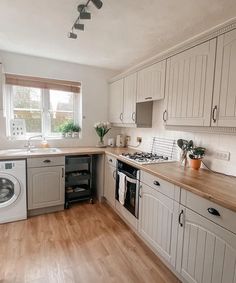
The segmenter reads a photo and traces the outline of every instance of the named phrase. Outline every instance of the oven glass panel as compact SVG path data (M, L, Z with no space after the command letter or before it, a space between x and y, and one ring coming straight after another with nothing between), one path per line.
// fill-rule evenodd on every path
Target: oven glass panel
M125 202L124 206L134 215L135 215L136 207L136 195L137 185L136 183L132 183L127 180L126 183L126 195Z

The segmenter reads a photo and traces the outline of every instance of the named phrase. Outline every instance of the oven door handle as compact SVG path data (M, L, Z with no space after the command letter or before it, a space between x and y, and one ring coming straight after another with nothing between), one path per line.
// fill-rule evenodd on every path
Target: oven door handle
M133 178L131 178L127 176L126 177L126 182L133 183L133 184L137 184L138 182L138 180Z
M137 179L129 173L123 170L118 170L118 175L119 173L120 172L126 175L126 177L128 177L133 180L137 180L138 182L138 179Z

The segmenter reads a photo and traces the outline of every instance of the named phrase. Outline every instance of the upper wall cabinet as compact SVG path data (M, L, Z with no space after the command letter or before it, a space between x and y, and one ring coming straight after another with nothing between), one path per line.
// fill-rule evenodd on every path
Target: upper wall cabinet
M216 61L215 82L214 94L212 114L212 126L232 127L236 127L236 30L232 31L222 35L218 38L217 53Z
M123 90L124 86L123 83L123 79L119 80L110 84L109 104L109 119L111 123L122 123L123 107Z
M124 96L123 111L122 120L123 118L123 123L135 124L136 118L135 120L136 112L136 103L137 83L137 73L134 73L124 78Z
M171 57L167 61L166 87L165 100L165 107L163 115L163 119L166 125L201 126L210 126L211 116L211 109L215 61L216 43L216 38Z
M137 94L137 102L141 102L157 100L162 99L164 98L165 84L165 78L166 60L160 62L143 69L142 70L138 72Z

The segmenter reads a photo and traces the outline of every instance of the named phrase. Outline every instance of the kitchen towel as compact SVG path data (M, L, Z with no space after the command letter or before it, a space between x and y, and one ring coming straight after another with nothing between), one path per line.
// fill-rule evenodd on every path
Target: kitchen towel
M119 192L118 190L119 197L119 201L123 206L125 202L126 192L126 175L124 173L120 172L118 172L119 176Z

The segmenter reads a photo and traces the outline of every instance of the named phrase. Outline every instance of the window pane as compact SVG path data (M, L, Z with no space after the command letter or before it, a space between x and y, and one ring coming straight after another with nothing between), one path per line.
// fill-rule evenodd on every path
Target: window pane
M42 106L41 97L41 90L37 88L14 86L13 89L13 107L14 118L24 119L26 124L26 132L31 133L36 132L40 132L42 131L41 120L41 104Z
M51 125L51 132L53 133L58 132L58 130L59 126L67 121L73 121L73 110L74 94L70 92L59 91L55 90L50 90L50 105Z

